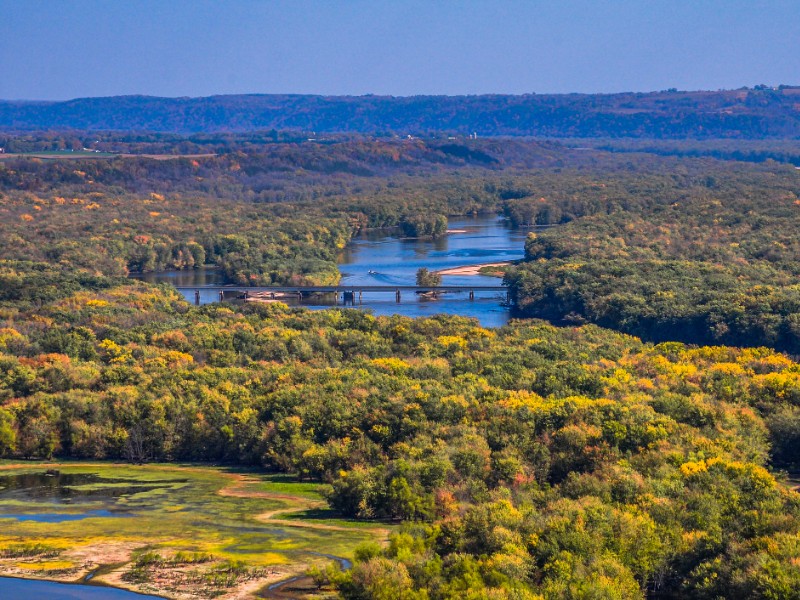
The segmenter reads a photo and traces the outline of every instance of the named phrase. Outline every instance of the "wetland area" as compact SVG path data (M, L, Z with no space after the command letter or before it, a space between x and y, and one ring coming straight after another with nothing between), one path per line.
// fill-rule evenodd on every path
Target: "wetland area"
M50 597L55 598L123 599L154 595L172 598L240 598L262 593L273 597L282 582L302 576L309 566L336 563L348 569L354 547L365 541L383 541L388 535L387 526L342 520L326 508L319 484L300 482L284 475L267 475L209 467L165 465L135 466L109 463L25 464L5 463L0 468L0 598Z

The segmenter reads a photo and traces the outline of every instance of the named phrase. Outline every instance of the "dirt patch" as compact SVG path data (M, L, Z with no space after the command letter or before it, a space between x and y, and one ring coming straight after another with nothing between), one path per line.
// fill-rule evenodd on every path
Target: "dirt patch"
M481 270L488 267L504 267L513 263L510 261L503 261L501 262L485 263L473 265L467 265L441 270L434 272L440 275L459 275L466 276L479 275ZM502 274L502 270L498 269L498 273Z
M114 563L124 564L130 561L132 552L139 547L141 543L125 542L101 542L88 545L78 546L60 552L56 559L48 556L33 556L22 558L0 558L0 571L3 575L63 582L84 582L90 574L105 564ZM66 563L70 563L74 566L64 569L50 569L46 567L55 560ZM21 568L18 564L38 565L43 568ZM133 588L127 585L120 587Z
M255 569L238 577L236 581L226 588L213 583L214 578L220 576L214 573L214 568L220 566L219 561L200 567L196 565L171 565L161 566L153 569L147 582L133 583L125 579L126 565L98 577L97 581L119 588L123 588L142 593L150 593L177 600L187 600L207 598L220 598L230 600L244 600L258 597L258 592L272 584L290 577L301 570L294 567L284 568L269 568Z

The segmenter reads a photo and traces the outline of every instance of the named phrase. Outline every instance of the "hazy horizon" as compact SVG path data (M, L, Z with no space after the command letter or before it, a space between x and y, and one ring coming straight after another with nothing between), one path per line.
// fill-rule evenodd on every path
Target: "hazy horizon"
M137 95L173 98L245 94L348 96L439 96L649 92L676 88L687 92L797 83L800 64L795 42L800 38L800 3L785 0L643 3L637 0L540 2L426 1L410 0L395 3L238 0L221 5L209 0L114 2L94 0L54 3L43 0L0 0L0 98L9 100L58 101L83 98Z
M534 92L520 93L498 93L490 92L478 94L384 94L371 93L355 94L327 94L280 92L247 92L223 94L213 94L197 96L162 96L138 93L97 96L86 96L67 98L56 100L48 100L33 98L0 98L0 101L15 102L28 102L35 103L39 102L52 103L67 102L79 100L93 99L134 97L173 100L189 99L191 100L231 96L279 96L344 97L363 98L371 97L394 98L439 97L513 96L534 96L593 95L602 95L607 96L628 94L683 93L718 92L735 91L741 89L752 89L754 86L741 86L734 88L722 88L714 90L707 89L647 90L624 90L605 92L572 92L538 93ZM787 83L779 83L769 87L776 87L780 86L793 88L800 87L800 83L795 84Z

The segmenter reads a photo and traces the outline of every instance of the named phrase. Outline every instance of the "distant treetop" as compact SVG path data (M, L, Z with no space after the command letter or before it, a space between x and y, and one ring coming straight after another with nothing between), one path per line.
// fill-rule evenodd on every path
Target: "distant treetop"
M358 133L407 136L444 132L471 137L506 136L675 138L800 138L800 114L797 110L800 87L759 85L751 89L708 91L679 91L673 88L662 92L605 94L433 96L392 97L388 96L232 95L197 98L166 98L134 96L77 99L63 102L0 101L0 130L69 129L188 133L225 131L290 130L323 133Z

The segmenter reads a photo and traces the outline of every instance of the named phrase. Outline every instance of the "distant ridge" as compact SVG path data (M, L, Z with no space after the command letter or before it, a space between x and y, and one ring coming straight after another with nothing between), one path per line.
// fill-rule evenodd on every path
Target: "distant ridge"
M61 102L0 101L0 130L31 130L60 129L144 131L181 133L268 130L298 130L310 132L421 135L436 132L497 136L697 138L800 138L800 87L781 86L777 88L758 87L751 89L719 91L541 95L411 96L228 95L197 98L166 98L143 96L126 96L78 99Z

